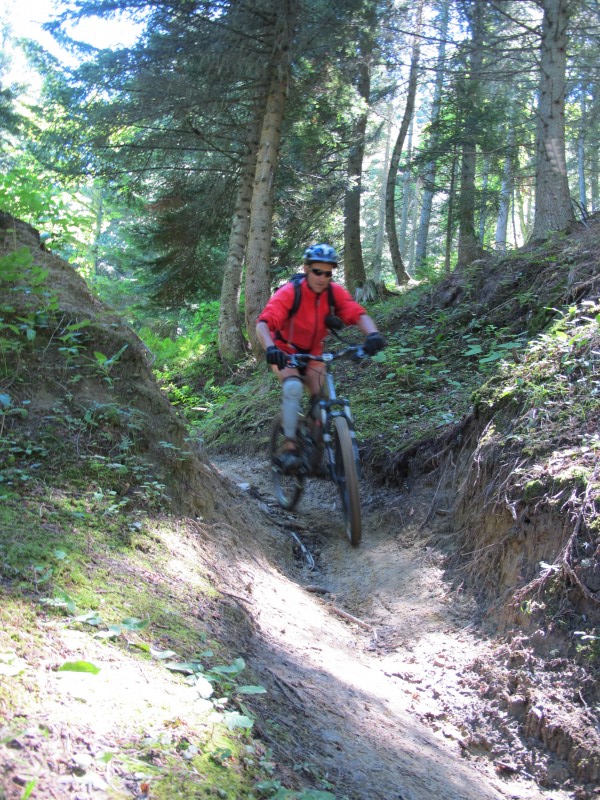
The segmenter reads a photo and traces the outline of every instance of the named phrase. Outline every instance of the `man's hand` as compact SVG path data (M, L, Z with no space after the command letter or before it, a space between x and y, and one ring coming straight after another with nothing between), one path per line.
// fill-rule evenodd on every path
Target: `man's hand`
M268 364L277 366L279 370L283 370L287 366L289 355L276 346L273 345L266 348L266 360Z
M363 346L365 353L370 356L374 355L386 346L386 342L383 336L378 332L372 332L367 336Z

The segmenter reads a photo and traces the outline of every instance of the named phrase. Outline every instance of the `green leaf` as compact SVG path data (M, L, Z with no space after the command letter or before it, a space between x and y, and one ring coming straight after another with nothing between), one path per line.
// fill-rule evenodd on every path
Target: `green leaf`
M93 674L97 674L100 672L100 668L90 662L84 661L76 661L74 662L66 662L59 667L58 671L85 673Z
M177 655L175 651L170 650L160 651L150 647L149 651L153 658L161 660L167 659Z
M57 589L55 593L57 595L53 598L41 598L40 602L43 604L59 608L65 607L71 614L76 614L76 608L75 601L65 592L59 589Z
M93 626L99 625L102 621L100 617L96 611L91 611L84 614L78 616L74 618L73 622L83 622Z
M483 364L492 362L500 359L504 357L504 353L497 351L493 351L484 357L479 360L479 364Z
M122 621L122 626L126 629L130 631L138 631L143 629L148 626L150 620L142 620L135 618L127 618Z
M118 361L118 360L128 347L130 345L125 344L121 349L106 361L105 366L111 366Z
M90 325L92 321L88 320L83 320L82 322L76 323L71 324L66 327L66 330L73 332L73 331L77 331Z
M463 351L463 355L467 356L476 355L477 355L483 352L483 348L479 345L471 345L469 349L465 351Z
M31 779L26 784L23 792L21 800L28 800L37 784L37 779Z
M245 667L245 662L242 658L238 658L230 665L221 665L211 668L210 672L220 675L236 675L240 673Z
M225 725L229 730L240 729L250 730L253 726L253 721L248 717L236 711L232 711L230 712L224 712L223 716Z
M109 630L99 631L95 634L94 633L94 638L103 639L110 639L118 637L122 632L120 627L114 626L110 626Z
M238 693L250 695L265 694L267 693L267 690L263 687L259 685L245 685L239 686L236 690Z
M179 663L175 662L169 662L165 663L165 667L170 670L176 672L183 672L188 674L192 674L204 671L202 665L197 662L183 662Z

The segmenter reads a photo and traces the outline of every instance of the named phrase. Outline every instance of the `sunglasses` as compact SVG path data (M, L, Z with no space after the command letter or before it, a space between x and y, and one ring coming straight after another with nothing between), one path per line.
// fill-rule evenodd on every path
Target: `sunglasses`
M332 278L332 271L320 270L322 269L315 268L311 268L311 272L315 274L315 275L319 277L324 276L330 279Z

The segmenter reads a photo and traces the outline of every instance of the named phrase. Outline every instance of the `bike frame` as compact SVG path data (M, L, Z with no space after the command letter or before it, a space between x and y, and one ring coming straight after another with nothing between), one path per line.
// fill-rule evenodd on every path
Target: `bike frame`
M275 494L281 507L288 511L293 509L303 493L305 480L316 466L322 445L326 453L331 478L339 491L346 535L353 546L361 544L362 526L358 481L361 476L359 453L353 418L348 400L337 395L332 370L333 361L346 357L357 361L368 356L361 345L352 345L336 353L312 354L293 354L288 357L287 366L301 370L313 362L321 362L326 366L322 373L324 379L319 396L314 402L307 416L301 415L298 421L299 451L302 463L298 468L289 472L282 470L277 462L283 431L281 413L274 420L271 429L270 445L272 460L272 477Z
M345 417L350 432L355 463L358 477L362 479L362 472L353 416L347 398L338 397L333 376L332 363L336 360L349 357L358 360L366 357L363 347L359 345L353 345L335 353L325 353L319 356L313 355L296 354L291 355L287 365L298 368L307 366L310 361L325 363L325 385L318 403L323 438L332 477L336 482L338 479L335 454L333 446L332 428L334 417Z

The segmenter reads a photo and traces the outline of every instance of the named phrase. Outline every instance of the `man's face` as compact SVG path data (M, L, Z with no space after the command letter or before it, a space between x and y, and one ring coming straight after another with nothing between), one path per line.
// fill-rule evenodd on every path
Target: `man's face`
M334 267L331 263L319 262L315 261L308 265L304 265L304 269L307 276L307 281L309 286L315 293L319 294L326 290L331 281Z

